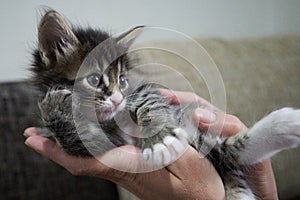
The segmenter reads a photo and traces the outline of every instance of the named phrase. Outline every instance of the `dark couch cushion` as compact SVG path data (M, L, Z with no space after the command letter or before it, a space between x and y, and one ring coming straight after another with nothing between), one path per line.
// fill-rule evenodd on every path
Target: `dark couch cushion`
M0 193L1 199L76 199L118 199L118 193L115 185L110 182L90 177L76 177L72 175L64 169L51 161L39 155L35 152L24 145L24 139L23 132L25 128L32 126L38 126L41 124L37 105L37 94L28 82L20 82L16 83L1 83L0 86L0 173Z

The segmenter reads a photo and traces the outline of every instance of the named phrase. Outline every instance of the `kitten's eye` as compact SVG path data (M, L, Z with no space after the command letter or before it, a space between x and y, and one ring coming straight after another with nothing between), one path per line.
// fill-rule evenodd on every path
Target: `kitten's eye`
M125 75L120 75L119 78L119 85L121 89L123 89L127 87L127 80Z
M88 82L91 86L96 87L99 85L100 81L100 76L97 74L91 74L93 75L89 75L87 78L87 79Z

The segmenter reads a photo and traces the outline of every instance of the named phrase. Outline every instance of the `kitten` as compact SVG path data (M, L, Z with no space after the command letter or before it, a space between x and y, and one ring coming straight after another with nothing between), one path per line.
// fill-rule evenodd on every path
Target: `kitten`
M204 134L195 126L190 113L199 105L195 104L181 106L171 105L168 99L160 94L155 84L137 84L133 87L129 82L127 75L131 67L131 59L126 52L135 39L143 30L142 26L136 27L117 37L112 37L107 33L100 30L70 27L56 11L48 11L42 18L39 27L38 40L38 47L34 53L33 74L33 82L44 95L39 104L42 118L46 127L51 131L51 135L67 153L78 156L88 156L101 154L117 146L128 144L136 145L142 149L144 159L159 165L165 166L172 162L184 149L185 144L190 144L201 152L202 148L212 148L207 157L214 166L222 178L226 192L227 199L256 199L246 180L241 169L245 166L254 164L272 156L282 150L298 146L300 142L300 110L285 108L275 111L258 122L247 132L239 134L233 137L219 137L208 133ZM123 122L133 131L137 130L140 137L128 136L118 124ZM94 62L89 62L84 59L90 55ZM41 134L47 133L41 130ZM138 125L134 127L133 122ZM196 139L194 133L196 129Z

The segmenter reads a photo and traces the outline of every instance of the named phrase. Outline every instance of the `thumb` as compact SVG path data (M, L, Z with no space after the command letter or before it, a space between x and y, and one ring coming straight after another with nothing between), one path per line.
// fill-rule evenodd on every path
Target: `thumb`
M213 111L200 108L198 108L194 111L193 115L193 119L197 122L200 129L219 135L225 136L227 137L235 135L240 132L248 130L247 129L247 128L236 116L227 114L220 112Z

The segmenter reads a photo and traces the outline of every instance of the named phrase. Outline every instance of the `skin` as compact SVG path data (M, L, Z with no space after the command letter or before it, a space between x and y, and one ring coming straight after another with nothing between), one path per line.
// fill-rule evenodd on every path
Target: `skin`
M37 135L37 129L32 127L25 130L24 134L27 138L25 144L42 155L52 160L65 168L74 175L79 176L91 176L106 179L124 187L141 199L225 199L225 193L222 181L214 168L207 159L201 157L198 152L189 146L182 156L174 162L166 167L152 172L144 173L129 173L116 170L108 167L94 158L80 158L66 154L58 145L51 140ZM237 117L219 112L214 112L198 108L193 114L193 118L197 121L202 129L218 130L222 128L221 134L224 136L231 136L248 129ZM268 159L260 163L256 164L245 170L246 174L248 175L251 186L256 195L261 199L278 199L277 194L275 181L270 160ZM117 166L121 166L125 163L134 165L136 161L134 157L128 157L128 152L141 152L138 148L127 145L112 150L104 154L102 157L113 160L113 164ZM172 92L168 90L161 90L161 93L169 97L174 104L183 103L188 103L196 100L208 106L213 107L210 103L192 93L184 92Z

